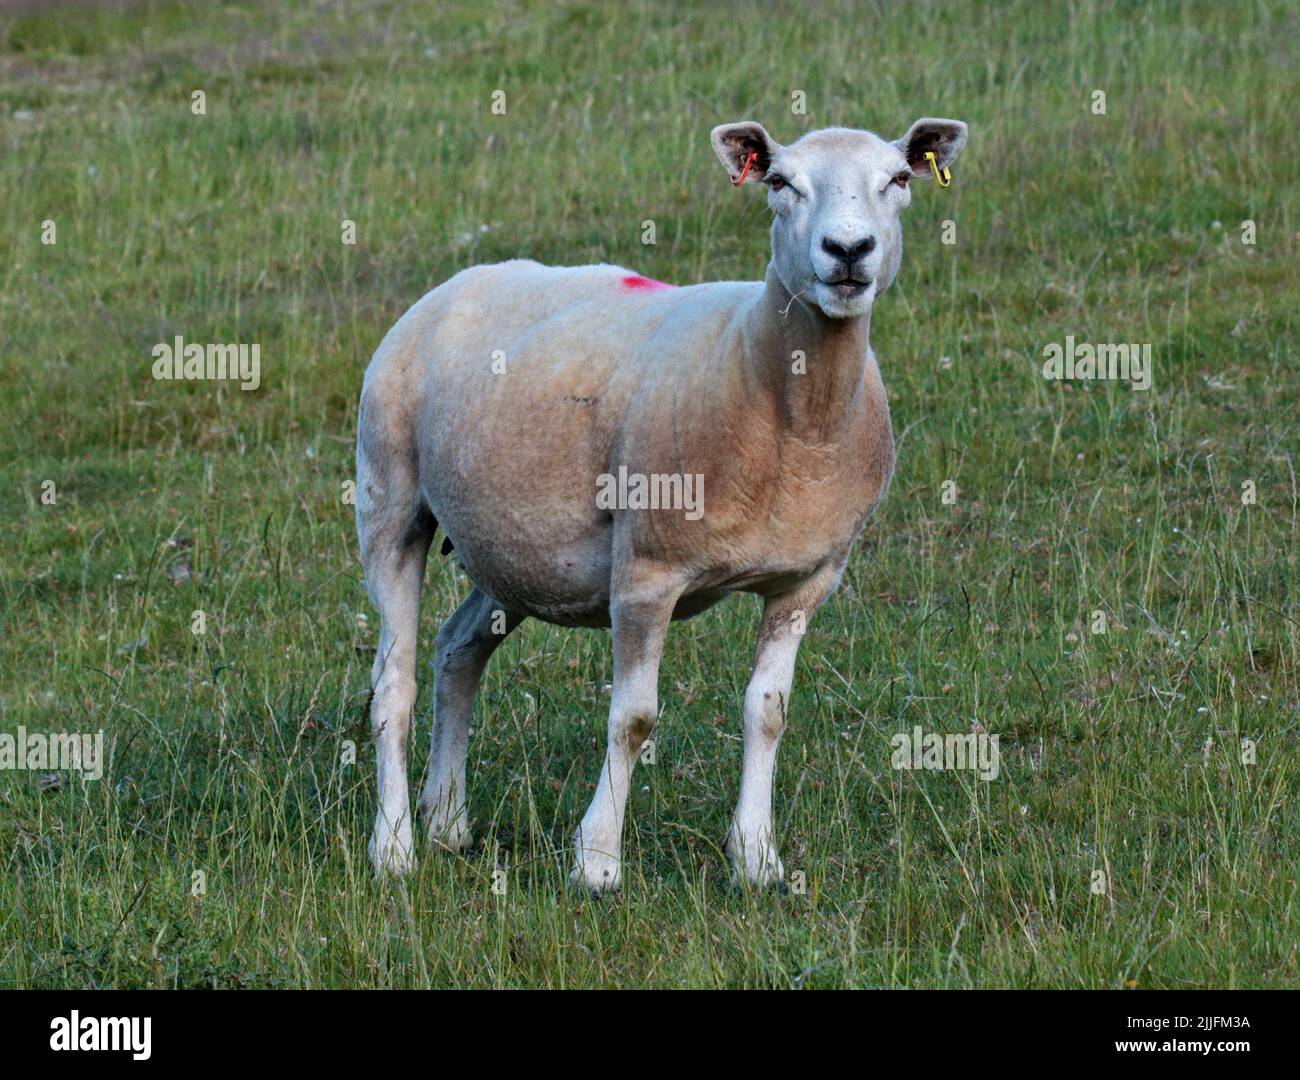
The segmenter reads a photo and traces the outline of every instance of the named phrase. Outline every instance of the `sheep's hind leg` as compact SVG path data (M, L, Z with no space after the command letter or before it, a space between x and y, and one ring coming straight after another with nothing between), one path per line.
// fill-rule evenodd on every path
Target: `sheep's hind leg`
M413 865L412 832L406 764L407 741L416 695L415 664L420 595L431 531L411 531L410 526L387 518L387 508L375 504L365 482L357 485L362 556L367 585L381 618L381 633L372 671L371 717L378 772L378 806L368 854L376 871L404 875Z
M419 802L419 814L431 844L461 852L473 843L467 814L466 765L469 731L477 688L487 661L504 638L522 621L522 614L504 607L476 587L442 626L437 635L434 663L435 685L434 721L427 776Z

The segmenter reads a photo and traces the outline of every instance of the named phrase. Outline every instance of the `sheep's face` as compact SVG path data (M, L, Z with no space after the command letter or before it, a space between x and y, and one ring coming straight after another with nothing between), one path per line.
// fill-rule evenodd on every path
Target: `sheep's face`
M890 143L867 131L833 128L810 133L788 147L776 143L759 124L748 122L719 126L711 134L715 150L736 181L765 183L772 216L772 262L780 282L801 303L837 320L867 315L875 298L892 283L902 258L901 213L911 200L910 183L933 175L925 152L933 152L937 168L946 168L966 142L966 125L956 120L919 119L902 138Z

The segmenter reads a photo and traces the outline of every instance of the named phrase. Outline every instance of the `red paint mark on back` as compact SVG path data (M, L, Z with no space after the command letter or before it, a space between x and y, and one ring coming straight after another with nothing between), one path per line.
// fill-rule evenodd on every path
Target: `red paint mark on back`
M621 277L621 283L624 288L630 290L658 290L675 288L673 285L638 275L629 275Z

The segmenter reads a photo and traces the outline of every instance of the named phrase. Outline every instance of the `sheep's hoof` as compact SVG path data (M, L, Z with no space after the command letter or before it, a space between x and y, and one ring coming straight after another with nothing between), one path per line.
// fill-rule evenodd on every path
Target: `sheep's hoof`
M473 837L463 808L453 816L444 810L440 811L435 807L422 802L418 808L418 816L423 828L425 839L429 846L449 853L464 856L470 854L474 845ZM451 821L446 820L451 815Z
M615 894L621 891L621 865L619 861L596 853L588 853L583 863L574 867L570 874L570 884L576 888L586 891L592 899L600 899L606 895Z
M751 880L745 877L733 874L730 880L730 888L733 893L739 895L745 895L770 891L774 891L781 896L789 896L789 888L786 882L781 879L761 882Z
M459 831L448 833L441 833L429 828L425 833L427 842L430 848L447 854L465 857L471 856L475 851L474 839L468 831Z
M404 839L400 834L389 832L372 835L368 847L369 858L376 875L382 877L403 877L415 870L416 860L412 850L411 839L408 829Z
M739 890L776 888L781 895L788 895L788 888L784 880L783 864L774 846L761 840L748 845L730 833L724 842L724 848L732 867L731 882Z

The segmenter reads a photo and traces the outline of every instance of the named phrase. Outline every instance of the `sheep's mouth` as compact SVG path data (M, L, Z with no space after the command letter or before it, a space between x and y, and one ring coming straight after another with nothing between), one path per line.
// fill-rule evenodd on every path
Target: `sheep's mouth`
M845 299L857 298L871 286L871 279L844 278L833 282L822 279L822 284L828 287L838 298Z

